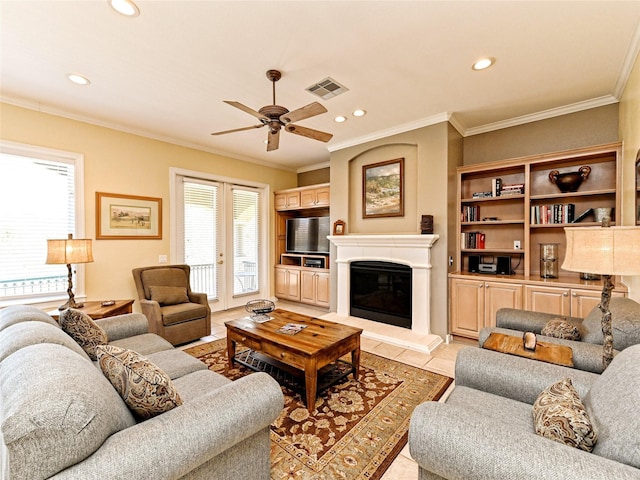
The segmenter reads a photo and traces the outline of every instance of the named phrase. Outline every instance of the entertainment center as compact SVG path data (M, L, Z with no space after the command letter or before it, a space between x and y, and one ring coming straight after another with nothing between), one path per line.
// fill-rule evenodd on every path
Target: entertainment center
M275 266L275 294L277 298L328 308L330 299L329 254L329 242L327 238L330 233L329 211L330 203L330 192L329 183L284 190L276 192L274 201L276 213L276 248L277 262Z

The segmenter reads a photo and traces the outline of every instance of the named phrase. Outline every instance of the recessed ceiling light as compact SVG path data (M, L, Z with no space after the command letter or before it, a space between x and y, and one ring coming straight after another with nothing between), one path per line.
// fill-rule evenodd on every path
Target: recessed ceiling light
M91 83L89 79L82 75L78 74L71 73L67 75L67 76L70 81L79 85L88 85Z
M472 66L472 70L483 70L490 67L491 66L495 63L495 59L491 57L488 57L477 60Z
M334 120L335 122L340 123L344 122L348 119L344 116L341 115L334 118Z
M136 4L130 0L109 0L110 6L119 13L123 15L131 17L135 17L139 15L140 11Z
M366 115L367 112L365 110L361 109L357 109L353 112L353 116L357 117L361 117L365 115Z

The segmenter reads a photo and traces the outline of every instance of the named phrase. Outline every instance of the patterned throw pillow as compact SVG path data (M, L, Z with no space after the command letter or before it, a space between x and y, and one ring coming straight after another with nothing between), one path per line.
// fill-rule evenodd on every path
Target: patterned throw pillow
M117 346L108 345L97 347L98 362L103 373L109 380L127 405L138 418L147 419L170 410L183 403L173 383L167 374L148 360L137 353Z
M597 439L597 435L593 428L587 412L578 394L572 384L571 379L565 378L544 390L538 397L533 406L534 425L536 433L546 438L589 452L593 450Z
M562 318L556 318L547 322L541 331L541 335L562 339L578 341L580 340L581 336L580 332L576 326L568 322Z
M59 322L64 332L73 338L83 349L92 360L96 361L96 347L99 345L106 345L108 342L108 337L105 331L98 325L86 314L80 310L72 309L66 309L61 312L59 316Z
M187 287L154 286L149 286L152 301L157 301L162 306L169 305L173 305L190 302L187 292Z

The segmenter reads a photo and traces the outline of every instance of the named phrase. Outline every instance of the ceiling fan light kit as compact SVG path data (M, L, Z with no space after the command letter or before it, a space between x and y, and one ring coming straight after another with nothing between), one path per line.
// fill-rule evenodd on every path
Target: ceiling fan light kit
M264 106L257 111L235 101L223 101L259 119L261 123L256 125L212 133L212 135L219 135L268 126L267 151L272 151L279 148L279 136L282 126L288 132L323 142L327 142L332 138L332 134L293 124L292 123L312 117L327 112L326 108L317 102L312 103L291 112L285 107L276 104L275 83L283 76L279 70L268 70L265 75L272 83L273 104Z

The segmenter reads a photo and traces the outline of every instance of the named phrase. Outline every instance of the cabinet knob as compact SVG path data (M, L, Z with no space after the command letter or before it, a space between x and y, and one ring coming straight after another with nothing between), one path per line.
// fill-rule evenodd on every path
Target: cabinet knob
M573 292L572 296L575 297L577 297L577 293Z
M243 342L247 341L246 340L246 337L242 337L240 341Z
M565 297L569 296L568 295L568 292L564 292L563 295Z
M280 355L281 358L285 358L285 353L283 352L281 352Z

